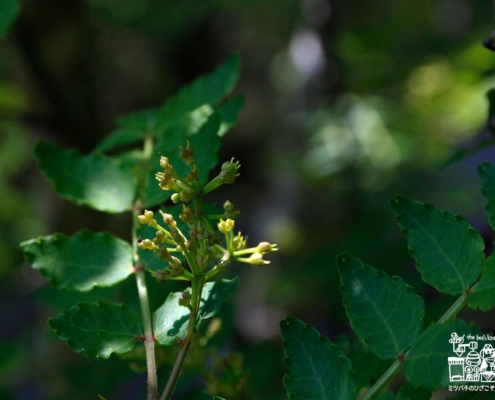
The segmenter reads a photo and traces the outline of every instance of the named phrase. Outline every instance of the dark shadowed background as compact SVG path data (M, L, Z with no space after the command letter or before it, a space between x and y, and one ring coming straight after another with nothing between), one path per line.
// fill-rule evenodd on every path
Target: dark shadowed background
M483 235L491 252L493 233L487 225L476 166L484 161L495 161L494 138L486 127L488 104L484 93L495 84L495 54L480 45L493 28L493 9L489 1L445 0L399 1L395 0L25 0L0 49L0 398L20 400L96 399L98 393L111 400L144 399L145 383L140 352L121 358L113 355L109 361L93 361L73 352L49 330L46 320L80 300L115 297L114 291L101 289L85 294L55 291L23 261L18 242L54 232L72 234L84 227L129 239L130 215L110 216L62 200L37 169L31 153L35 141L41 138L87 153L114 128L115 118L136 110L156 105L201 74L209 72L236 51L242 58L241 80L235 92L245 92L246 102L237 126L224 138L219 160L238 158L243 166L237 182L212 196L220 203L229 198L244 212L238 224L254 244L265 238L281 247L268 267L237 266L225 276L241 275L241 287L221 313L222 329L205 346L212 355L202 359L200 347L193 350L176 393L176 399L211 399L211 393L231 399L284 399L282 354L278 322L289 313L309 323L346 350L363 385L372 383L388 366L368 352L358 360L353 352L361 349L344 314L334 258L340 251L348 251L372 266L403 277L427 302L426 324L437 318L454 300L425 285L407 253L406 241L395 223L387 200L397 193L464 215ZM466 310L462 313L486 331L495 329L493 315ZM154 307L159 306L173 286L150 283ZM117 300L136 304L135 284L130 278L119 292ZM163 364L158 373L165 377L175 356L168 350L158 355ZM466 156L444 166L462 148ZM487 145L481 152L470 151L481 143Z

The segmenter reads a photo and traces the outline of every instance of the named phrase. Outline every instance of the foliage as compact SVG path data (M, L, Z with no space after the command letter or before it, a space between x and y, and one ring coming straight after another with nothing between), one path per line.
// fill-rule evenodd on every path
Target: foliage
M59 195L97 210L111 213L132 212L132 245L108 233L94 233L86 229L70 237L58 234L25 241L21 245L26 260L57 288L85 292L97 287L115 286L133 273L136 279L142 317L142 321L123 305L101 302L82 302L49 320L50 328L72 349L90 358L108 359L112 353L123 355L134 350L139 341L144 341L148 376L148 400L158 400L155 343L166 346L178 343L180 350L161 399L170 399L195 332L199 331L202 321L215 317L223 305L237 290L239 278L210 281L214 276L227 270L234 260L258 266L270 263L262 257L278 249L276 245L265 242L249 249L240 231L234 234L235 219L241 214L230 201L225 202L222 210L203 203L203 196L225 184L232 184L238 175L239 163L233 160L223 163L219 175L208 182L209 171L218 163L217 153L223 136L235 123L242 104L242 97L237 96L222 103L232 90L239 76L239 57L233 56L211 74L201 77L164 103L162 107L133 114L119 120L120 128L104 140L93 153L85 156L74 150L65 150L50 142L39 142L34 150L40 170L53 183ZM190 281L190 287L169 295L162 306L155 310L151 318L146 273L159 281ZM141 155L134 162L120 160L118 149L125 145L142 144ZM169 198L179 206L166 205L160 209L164 225L158 223L152 210L142 208L160 204ZM160 150L159 166L154 163L154 154ZM113 158L102 154L106 151L118 152ZM213 210L217 211L215 215L206 214Z
M462 217L427 204L398 196L391 200L391 206L398 224L408 241L409 254L416 260L416 266L424 281L439 291L460 296L436 323L430 326L420 334L425 303L402 278L395 276L391 278L384 272L363 264L360 260L346 253L339 255L337 259L344 305L352 327L365 346L380 358L396 360L377 382L363 394L359 399L370 399L377 395L379 399L402 399L407 386L396 396L384 391L392 378L403 368L406 379L419 392L404 398L431 398L431 391L457 384L449 381L448 357L452 355L452 345L449 341L454 332L460 336L481 333L479 329L470 325L461 319L454 320L458 313L467 305L487 311L495 306L493 294L493 255L485 261L483 241L480 234ZM311 347L319 333L311 327L293 318L281 322L281 333L291 375L283 381L290 399L326 398L325 387L340 391L338 398L355 398L357 391L350 388L352 365L349 359L345 358L345 369L342 365L342 352L326 338L320 336L318 340L328 345L341 358L327 354L321 362L323 350ZM487 201L487 214L491 218L492 193L487 187L491 178L488 173L495 165L485 162L478 170L483 184L483 193ZM300 327L299 334L288 335L289 329L292 325Z

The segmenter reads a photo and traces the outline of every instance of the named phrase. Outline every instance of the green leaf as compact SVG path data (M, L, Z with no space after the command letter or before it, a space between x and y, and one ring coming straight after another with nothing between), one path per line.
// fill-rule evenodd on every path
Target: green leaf
M60 339L65 340L69 348L78 353L82 351L87 358L108 359L112 352L121 355L133 350L136 343L136 338L143 335L141 321L123 305L99 302L97 303L81 303L67 311L64 311L55 318L48 321L51 328Z
M341 288L344 298L343 302L352 327L364 344L374 353L382 359L392 359L402 354L411 345L421 330L424 313L424 302L415 292L413 288L405 283L403 279L397 276L390 278L385 272L376 270L347 253L343 253L336 258L341 280Z
M166 101L163 106L160 112L162 120L173 120L206 104L214 106L223 98L231 92L239 78L240 61L239 57L236 53L210 74L202 76L197 79L190 85L180 90L177 94Z
M375 399L378 400L397 400L398 398L393 394L389 392L383 392Z
M176 336L183 339L187 330L190 312L188 308L179 305L179 300L182 296L182 292L170 293L164 304L154 313L153 320L153 328L156 339L161 344L167 346L176 342ZM198 314L198 327L202 320L208 319L214 317L220 312L223 302L227 301L237 290L239 283L239 276L231 280L220 280L213 282L207 282L204 286L201 298L201 303ZM191 292L190 287L186 291Z
M350 360L343 355L342 351L327 338L322 336L312 327L292 317L286 317L280 324L282 341L284 353L284 362L289 369L289 373L284 376L283 383L290 400L316 399L321 400L340 400L355 399L355 384L349 374L351 366Z
M93 153L104 153L115 149L122 146L134 144L143 140L144 138L144 132L134 130L130 129L121 128L107 135L96 147L93 151Z
M434 390L440 387L446 388L449 384L449 357L458 357L453 351L453 345L449 342L454 332L461 336L467 334L471 334L475 335L481 333L476 327L470 326L463 320L459 320L446 324L435 324L431 326L420 335L408 354L404 362L404 373L409 382L415 386L422 386L427 389ZM465 343L469 343L466 337Z
M223 137L237 122L239 114L244 104L244 94L240 94L228 100L221 106L219 111L221 116L222 124L219 132L219 136Z
M486 198L487 202L485 209L487 214L489 218L489 223L493 230L495 228L495 165L487 162L485 162L478 167L478 173L482 181L483 185L482 194Z
M85 204L97 210L115 213L130 210L134 199L136 187L136 179L131 167L118 161L99 155L91 155L83 156L75 150L66 150L52 143L41 141L35 146L35 155L38 161L40 169L47 178L53 182L59 195L73 201L77 204Z
M480 281L478 283L474 288L469 298L469 306L475 309L479 307L484 313L495 306L495 255L493 254L485 261Z
M475 282L479 275L485 258L483 251L485 246L481 235L462 217L440 209L428 204L413 201L402 196L398 196L390 201L397 221L408 241L409 254L416 260L416 267L421 273L423 280L441 292L454 295L461 294Z
M217 153L221 143L221 139L218 135L221 121L220 117L218 113L212 113L198 129L198 125L197 121L193 121L176 126L176 129L168 130L159 136L156 144L156 148L163 156L168 157L175 170L183 177L191 171L179 157L179 145L186 146L186 139L189 139L191 144L194 148L194 155L197 166L200 172L199 177L202 184L206 183L210 170L218 163L218 158ZM159 164L159 159L157 156L153 163L148 179L148 184L144 194L145 202L145 207L150 207L162 203L172 195L174 191L165 191L160 188L155 177L156 172L161 171Z
M215 400L226 400L220 397L216 396L212 399Z
M425 389L420 387L415 387L409 383L401 387L397 396L401 400L408 400L412 399L417 400L429 400L433 397L431 391Z
M13 20L16 18L20 11L20 8L18 0L3 0L0 4L0 38L3 38L6 34Z
M107 233L94 233L87 230L83 230L71 237L58 234L38 238L20 243L26 261L34 268L40 270L43 276L51 281L52 285L59 289L63 288L81 291L91 290L94 286L103 287L111 286L127 278L133 271L132 249L129 244Z

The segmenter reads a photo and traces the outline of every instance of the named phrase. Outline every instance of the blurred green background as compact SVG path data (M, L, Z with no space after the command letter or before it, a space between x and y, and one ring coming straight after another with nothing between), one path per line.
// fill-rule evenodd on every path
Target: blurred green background
M348 251L372 266L403 277L427 302L425 325L438 318L454 299L425 286L407 253L406 241L393 220L387 200L397 193L464 215L483 234L490 252L494 237L486 221L476 165L495 159L494 136L487 127L488 103L484 93L495 85L495 54L480 45L493 28L493 5L481 0L424 0L404 2L393 0L25 0L0 46L0 399L31 400L96 399L98 393L110 400L144 399L145 387L142 348L125 357L96 362L74 353L49 330L46 319L82 300L102 298L128 302L135 310L137 302L135 283L130 279L116 290L95 290L87 294L55 291L23 261L18 242L57 231L70 235L82 228L110 231L125 239L130 239L130 217L105 215L58 198L51 186L37 170L31 154L35 140L42 138L88 153L114 126L115 119L129 112L158 104L200 74L209 72L235 51L242 56L242 76L236 92L246 93L246 104L237 126L224 138L219 160L235 157L242 162L241 178L212 196L219 203L228 198L244 211L238 225L254 245L262 240L278 243L281 251L271 257L272 265L261 268L238 266L227 274L241 274L241 288L195 345L176 393L176 399L211 399L211 393L231 399L286 399L281 380L285 372L277 323L289 314L308 322L345 349L363 386L371 384L388 366L360 347L344 314L334 258L340 251ZM493 315L466 310L461 316L477 322L484 332L495 329ZM155 309L176 286L157 284L148 279ZM174 359L173 349L159 351L161 385ZM13 0L0 1L0 20L15 9ZM463 157L448 163L460 150Z

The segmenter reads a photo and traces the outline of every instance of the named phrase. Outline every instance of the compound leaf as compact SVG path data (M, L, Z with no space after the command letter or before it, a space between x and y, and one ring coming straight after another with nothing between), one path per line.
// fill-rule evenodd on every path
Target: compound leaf
M55 318L48 321L51 328L60 339L65 340L69 348L77 352L82 352L87 358L108 359L113 351L120 356L133 350L136 343L136 338L143 335L141 322L136 316L129 312L124 305L100 302L96 303L80 303L69 310L64 311Z
M489 223L493 230L495 228L495 165L487 162L485 162L478 167L478 173L482 181L483 185L482 194L486 198L487 202L485 209L487 214L489 218Z
M176 342L176 336L182 339L185 335L187 330L190 312L188 308L179 305L179 300L182 296L182 292L170 293L164 304L154 313L153 320L153 328L156 339L161 344L167 346ZM204 286L201 298L201 303L198 314L198 327L202 320L208 319L214 317L220 312L223 302L227 301L237 290L239 283L239 276L231 280L224 279L213 282L207 282ZM191 293L190 287L185 290Z
M403 279L397 276L391 278L384 272L363 264L360 260L348 254L344 253L336 257L341 281L341 288L344 298L343 302L349 319L354 330L365 345L380 358L385 359L395 358L411 346L414 340L421 331L424 314L424 302L415 292L413 288L405 283Z
M40 141L35 148L35 156L38 161L40 169L47 178L53 182L59 195L73 201L77 204L85 204L97 210L115 213L130 210L134 199L136 187L136 179L131 167L116 160L111 159L104 156L95 154L84 156L74 150L66 150L50 142Z
M474 288L469 298L469 306L475 309L478 307L485 312L495 306L495 255L493 254L485 261L480 281L478 283Z
M40 270L43 276L51 281L52 285L59 289L65 288L80 291L90 291L94 286L103 287L112 286L128 277L133 271L132 250L129 244L107 233L94 233L84 229L71 237L60 234L42 237L23 242L21 246L25 259L34 268Z
M458 358L453 351L453 345L449 341L455 332L459 337L468 334L476 334L480 332L476 327L470 326L464 321L460 320L446 324L436 324L432 325L419 336L407 355L403 365L404 367L404 373L409 382L415 386L421 386L426 389L434 390L440 387L448 387L449 383L449 359Z
M19 0L3 0L0 4L0 38L3 38L6 34L13 20L16 18L20 11Z
M398 195L390 201L397 221L408 241L409 254L415 259L417 268L421 273L423 280L441 292L454 295L461 294L475 282L479 275L485 258L483 251L485 246L481 235L462 217L435 207L432 205L414 201Z
M343 355L342 351L327 338L320 335L316 329L292 317L286 317L280 324L282 341L284 353L284 363L289 369L289 373L284 376L283 381L289 400L304 400L309 399L328 400L341 399L339 400L355 399L355 384L349 374L351 366L350 360Z

